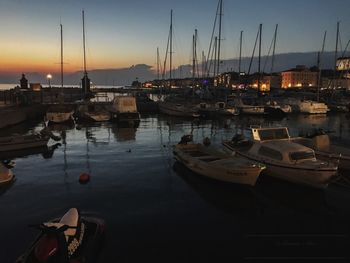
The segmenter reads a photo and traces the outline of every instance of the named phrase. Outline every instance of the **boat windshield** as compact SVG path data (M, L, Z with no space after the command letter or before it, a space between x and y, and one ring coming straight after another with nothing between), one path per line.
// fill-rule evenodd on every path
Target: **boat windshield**
M264 129L258 130L260 140L262 141L269 140L288 139L289 139L289 135L287 129L285 128L277 128L275 129Z
M304 160L314 159L315 157L315 155L313 151L306 151L302 152L296 152L290 153L290 157L293 161Z

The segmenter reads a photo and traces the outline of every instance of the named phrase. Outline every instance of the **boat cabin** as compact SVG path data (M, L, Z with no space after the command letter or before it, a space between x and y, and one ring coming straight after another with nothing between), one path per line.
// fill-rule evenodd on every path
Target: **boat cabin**
M295 163L304 161L308 160L315 161L316 159L314 151L311 149L302 145L295 143L290 140L290 136L287 127L279 127L277 128L252 128L252 132L255 143L251 150L251 151L265 159L267 158L271 160L284 162L285 163Z
M136 101L135 97L127 96L118 96L120 97L115 97L113 104L114 111L118 112L119 113L136 113L137 111Z

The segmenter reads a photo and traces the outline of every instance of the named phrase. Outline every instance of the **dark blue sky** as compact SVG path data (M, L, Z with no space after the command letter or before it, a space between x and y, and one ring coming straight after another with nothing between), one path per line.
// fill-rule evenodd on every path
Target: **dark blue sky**
M199 52L203 51L207 52L217 4L217 0L179 0L175 1L159 0L104 0L98 1L84 0L0 0L0 32L1 36L0 47L2 51L0 67L17 67L24 67L31 63L39 68L45 65L54 65L59 60L59 25L61 21L64 27L65 60L67 61L67 69L74 70L81 68L82 47L81 40L81 9L85 8L87 33L88 60L90 67L101 68L122 67L140 63L155 64L156 58L156 46L160 48L161 56L164 57L169 24L170 9L174 9L174 60L176 64L190 63L192 34L197 27L199 34ZM248 0L242 1L224 0L223 35L222 54L224 58L238 57L239 30L244 30L244 55L250 56L253 46L259 23L263 23L263 53L267 53L272 37L275 24L280 24L276 53L316 51L320 49L324 31L329 31L325 50L333 50L335 46L336 22L341 21L341 39L343 48L350 37L350 0L296 0L292 1L276 0Z

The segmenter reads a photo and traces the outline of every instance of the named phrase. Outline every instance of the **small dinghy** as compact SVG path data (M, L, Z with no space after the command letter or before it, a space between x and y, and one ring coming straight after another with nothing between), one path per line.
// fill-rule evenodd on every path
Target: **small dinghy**
M202 145L203 144L187 143L180 143L175 146L174 153L175 159L183 164L195 173L217 180L239 184L249 185L254 186L262 170L265 169L265 166L238 156L233 155L222 152L214 148Z

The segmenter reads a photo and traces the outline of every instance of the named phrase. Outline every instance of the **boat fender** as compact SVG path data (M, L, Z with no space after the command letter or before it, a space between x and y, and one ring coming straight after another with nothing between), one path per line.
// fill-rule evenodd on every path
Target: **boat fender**
M90 176L91 178L90 174L86 173L82 173L81 175L80 173L79 179L79 183L84 184L88 183L90 180Z

